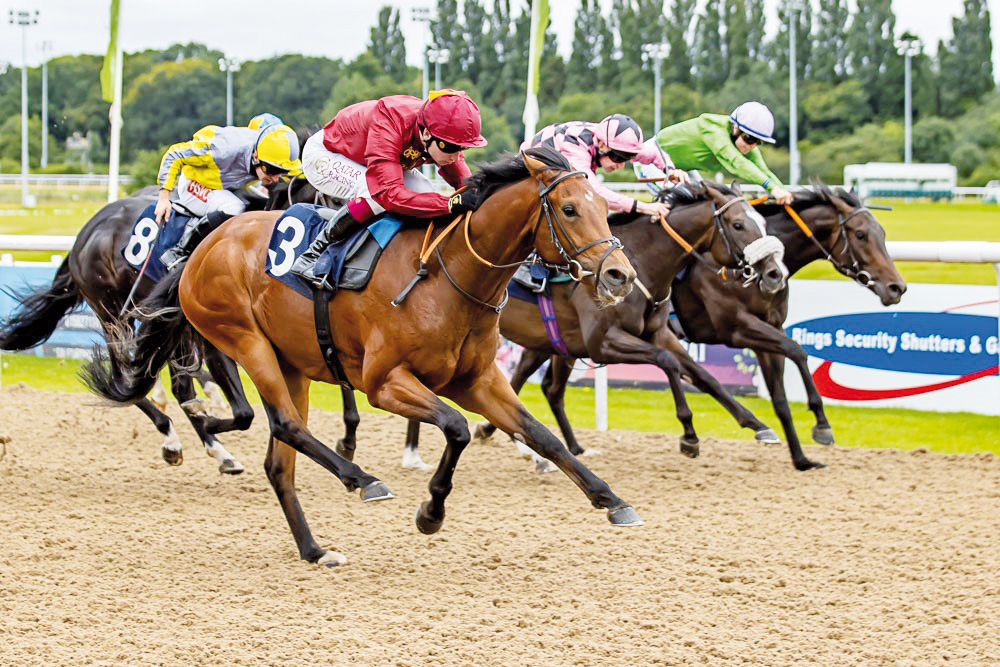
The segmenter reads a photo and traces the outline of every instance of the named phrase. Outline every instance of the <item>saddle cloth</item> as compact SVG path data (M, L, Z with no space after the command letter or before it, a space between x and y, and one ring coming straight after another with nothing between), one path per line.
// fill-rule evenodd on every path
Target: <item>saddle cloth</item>
M144 209L133 225L130 237L121 250L122 255L126 262L136 269L140 269L149 257L144 276L157 283L167 272L160 259L160 255L178 242L186 224L192 218L181 214L175 209L169 219L161 227L156 224L154 216L155 202Z
M549 284L571 281L571 277L567 274L551 270L540 264L522 264L516 271L508 287L508 291L511 296L520 300L537 304L539 294L549 294Z
M365 287L382 252L403 224L398 220L384 215L368 226L332 243L322 254L316 264L316 274L328 276L328 282L338 290L344 289L358 291ZM335 212L331 209L310 204L294 204L278 219L271 237L267 253L266 272L272 277L305 297L312 299L312 287L289 271L296 258L309 247L322 228Z

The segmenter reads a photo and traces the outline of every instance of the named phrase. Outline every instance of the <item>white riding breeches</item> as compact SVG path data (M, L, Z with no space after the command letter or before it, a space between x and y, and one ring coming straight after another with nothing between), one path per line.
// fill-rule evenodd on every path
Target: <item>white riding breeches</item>
M196 216L202 217L213 211L221 211L230 216L234 216L245 211L246 203L230 190L208 188L181 175L177 183L178 202Z
M367 168L345 156L327 150L323 143L323 132L319 131L310 137L303 148L302 155L303 172L311 185L322 194L344 202L357 198L365 199L374 214L383 213L385 209L372 199L366 177ZM419 193L434 191L433 184L417 169L403 171L403 184L406 189Z

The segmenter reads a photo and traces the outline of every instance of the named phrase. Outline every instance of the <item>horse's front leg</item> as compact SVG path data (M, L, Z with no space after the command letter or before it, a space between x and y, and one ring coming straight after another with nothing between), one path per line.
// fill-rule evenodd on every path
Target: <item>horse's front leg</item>
M794 341L786 338L784 356L791 360L797 367L801 376L807 396L807 403L809 408L814 414L816 422L812 432L813 440L819 444L826 445L835 445L835 438L830 424L826 415L822 398L815 384L808 365L808 356L804 349ZM783 374L783 360L779 359L778 361Z
M799 440L785 392L784 383L784 376L783 357L778 354L756 350L761 370L771 397L772 404L785 432L789 451L795 468L800 471L826 467L824 464L810 460L804 453Z
M700 443L693 424L693 414L687 402L680 376L681 367L676 358L666 349L659 347L617 327L612 327L604 336L599 339L597 352L591 355L593 359L602 363L655 364L667 375L675 406L675 413L683 428L683 433L680 439L680 451L686 456L696 459L700 454Z
M642 525L643 521L631 506L613 493L608 484L599 478L568 451L558 439L530 414L519 400L510 385L496 366L492 364L485 374L474 380L466 391L454 394L452 398L464 408L482 415L498 428L526 444L537 453L553 462L583 491L594 507L607 510L609 520L613 525L626 526Z
M373 406L398 414L416 423L423 422L434 425L441 429L446 439L446 445L438 465L429 483L430 499L421 504L416 517L417 528L424 534L432 534L439 530L445 518L445 501L452 489L452 478L460 457L470 440L468 422L459 412L444 403L407 369L397 366L387 373L383 381L374 383L379 387L368 395L369 400Z
M780 441L776 433L759 419L747 408L741 404L709 373L693 359L674 333L665 325L653 336L653 343L668 350L676 359L695 387L714 398L720 405L730 413L741 427L754 430L757 442L776 443Z
M360 421L360 417L353 388L341 385L342 403L342 412L345 431L343 438L339 439L334 450L345 459L352 461L356 450L356 434Z

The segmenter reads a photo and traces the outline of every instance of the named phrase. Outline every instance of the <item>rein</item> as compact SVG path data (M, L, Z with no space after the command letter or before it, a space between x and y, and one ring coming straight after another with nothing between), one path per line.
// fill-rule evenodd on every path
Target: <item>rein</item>
M472 211L467 211L464 216L458 216L432 240L433 223L429 224L423 241L419 258L420 265L413 279L391 303L394 307L398 307L417 283L428 275L427 263L432 253L436 256L449 283L461 294L475 303L500 313L509 300L509 294L506 289L498 304L491 304L474 296L460 286L447 270L439 247L442 241L455 230L458 225L464 221L464 237L467 249L477 261L492 269L506 269L529 263L540 263L548 267L567 271L573 280L578 282L591 275L599 275L604 262L614 250L623 247L621 241L614 236L597 239L578 249L553 211L548 196L560 182L576 176L587 177L581 170L562 173L546 186L539 184L539 197L541 204L541 213L532 230L532 238L536 235L543 218L547 222L553 244L566 264L554 264L540 260L519 261L507 264L496 264L485 259L474 249L470 236L470 226ZM576 258L586 250L606 242L610 245L609 249L601 258L596 272L585 270ZM560 241L557 231L563 235L573 252L569 253Z
M816 239L812 231L794 209L786 204L785 209L788 214L805 235L821 252L837 271L864 286L868 286L873 281L870 273L860 268L860 264L850 245L847 235L846 223L855 216L863 212L870 212L867 207L859 207L845 217L838 211L838 228L844 241L844 250L836 254L841 255L846 252L851 262L850 267L842 263Z

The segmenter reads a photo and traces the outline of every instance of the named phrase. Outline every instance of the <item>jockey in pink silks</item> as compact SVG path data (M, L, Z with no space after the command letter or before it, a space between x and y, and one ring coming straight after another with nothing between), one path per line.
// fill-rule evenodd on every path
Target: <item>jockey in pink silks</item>
M608 203L609 210L613 212L636 212L660 218L669 214L670 206L666 203L640 201L606 187L596 176L596 170L601 167L607 172L612 172L624 167L629 161L653 165L666 172L672 182L689 182L686 172L674 168L669 156L654 144L644 146L642 130L632 118L622 114L614 114L597 123L575 121L555 124L543 128L529 141L523 143L521 149L542 145L551 147L563 154L574 169L585 172L592 186Z

